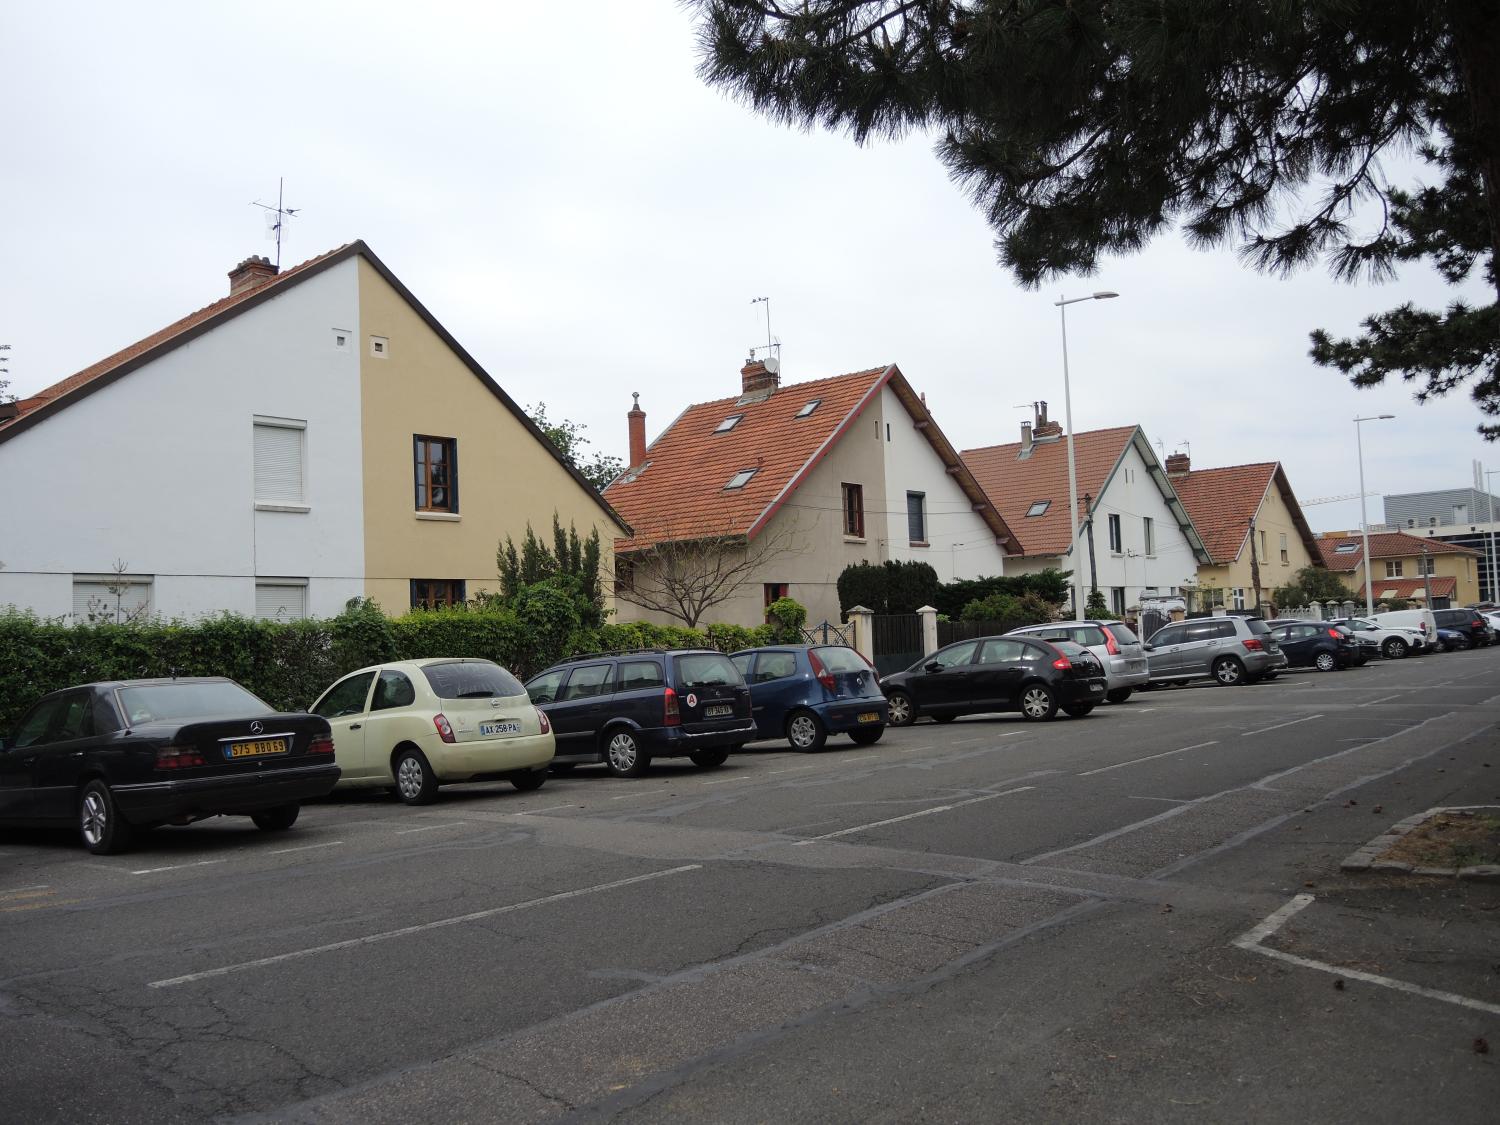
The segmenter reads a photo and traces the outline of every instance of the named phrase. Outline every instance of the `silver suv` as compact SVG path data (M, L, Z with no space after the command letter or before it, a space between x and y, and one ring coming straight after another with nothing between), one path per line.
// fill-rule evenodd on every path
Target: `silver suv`
M1150 677L1145 649L1136 635L1123 622L1108 620L1085 620L1056 622L1011 630L1009 634L1024 634L1048 640L1070 640L1085 647L1098 659L1104 670L1107 686L1106 700L1111 703L1124 703L1135 689L1145 687Z
M1223 685L1236 685L1274 678L1287 661L1269 627L1262 618L1250 616L1216 616L1167 624L1152 635L1145 647L1149 662L1149 679L1152 684L1189 681L1201 678L1211 678Z

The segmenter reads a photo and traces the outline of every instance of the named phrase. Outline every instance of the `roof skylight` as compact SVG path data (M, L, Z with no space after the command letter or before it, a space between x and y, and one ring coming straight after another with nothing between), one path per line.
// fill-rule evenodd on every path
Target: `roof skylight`
M1050 500L1037 500L1031 504L1026 513L1027 517L1039 516L1045 513L1048 509L1050 505Z
M756 473L759 469L746 469L736 473L724 487L724 490L735 490L743 488Z
M725 418L715 429L713 433L724 433L734 429L743 418L743 414L732 414Z
M1358 548L1358 544L1342 544L1335 547L1335 553L1344 554L1354 553Z
M821 403L821 399L815 399L806 403L801 409L795 417L799 419L807 417L811 415Z

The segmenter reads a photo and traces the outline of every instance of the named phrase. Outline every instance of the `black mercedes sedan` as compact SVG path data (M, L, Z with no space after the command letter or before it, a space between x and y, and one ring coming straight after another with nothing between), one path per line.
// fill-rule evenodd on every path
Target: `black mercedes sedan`
M890 726L907 726L923 715L945 723L965 714L1017 711L1027 720L1051 720L1060 708L1065 714L1080 718L1090 713L1106 696L1106 680L1102 665L1088 649L1074 642L1011 635L967 640L944 647L905 670L884 677L880 683L888 701Z
M0 739L0 824L43 826L77 824L85 847L97 855L126 850L136 832L163 824L184 825L216 815L248 815L261 830L285 830L296 821L302 800L329 794L340 775L328 720L308 714L278 713L236 682L221 677L102 682L69 688L43 697L25 714L9 737Z

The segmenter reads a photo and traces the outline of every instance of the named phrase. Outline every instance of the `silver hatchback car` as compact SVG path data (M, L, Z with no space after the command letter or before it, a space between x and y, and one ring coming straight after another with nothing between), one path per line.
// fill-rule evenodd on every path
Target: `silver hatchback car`
M1202 678L1210 678L1225 686L1250 683L1273 678L1287 665L1287 660L1269 626L1260 617L1228 615L1186 620L1166 625L1153 634L1146 645L1152 684L1189 681Z
M1048 640L1070 640L1088 649L1103 666L1107 684L1106 700L1111 703L1122 703L1129 699L1134 690L1145 687L1150 678L1145 648L1131 629L1124 622L1108 620L1084 620L1055 622L1010 630L1010 634L1024 634Z

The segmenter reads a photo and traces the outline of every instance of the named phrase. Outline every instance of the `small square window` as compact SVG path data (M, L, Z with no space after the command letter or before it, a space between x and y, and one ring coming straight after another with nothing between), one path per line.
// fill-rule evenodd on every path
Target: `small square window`
M332 329L333 345L335 350L346 351L349 349L351 334L348 330L342 329Z
M715 429L713 433L725 433L734 429L743 418L743 414L734 414L725 418Z
M383 358L388 357L389 351L389 341L387 337L371 335L370 340L370 347L371 355L376 357Z
M799 419L810 416L820 404L821 399L814 399L804 405L795 417Z
M758 471L757 469L749 469L737 472L724 487L724 490L733 490L742 489Z
M1031 504L1026 513L1026 517L1033 517L1042 515L1047 511L1050 505L1050 500L1037 500Z

